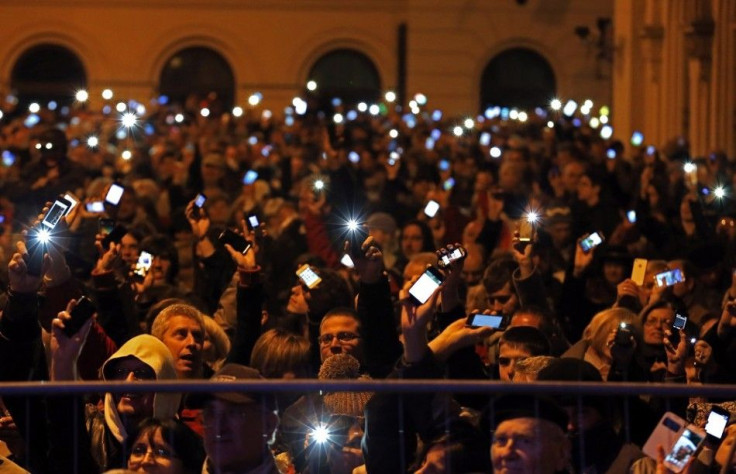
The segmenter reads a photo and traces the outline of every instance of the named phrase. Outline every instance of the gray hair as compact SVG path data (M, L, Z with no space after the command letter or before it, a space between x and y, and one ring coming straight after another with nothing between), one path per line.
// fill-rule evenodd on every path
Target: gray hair
M168 329L170 319L175 316L181 316L189 318L197 322L204 334L206 329L202 313L196 307L186 304L174 304L165 308L157 315L152 324L151 329L151 335L162 341L165 333Z

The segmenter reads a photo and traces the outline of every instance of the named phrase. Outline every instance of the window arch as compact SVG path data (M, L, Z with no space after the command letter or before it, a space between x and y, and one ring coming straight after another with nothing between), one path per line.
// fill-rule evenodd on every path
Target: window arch
M232 69L223 56L213 49L206 47L188 47L173 54L166 62L160 76L159 85L159 93L168 97L170 101L184 104L189 96L194 95L202 99L206 98L210 99L210 107L214 108L213 112L218 113L233 107L235 96L235 81Z
M381 94L381 82L378 70L372 60L362 52L352 49L344 48L331 51L320 57L310 69L308 80L317 82L317 89L314 93L320 101L321 106L326 106L332 98L338 97L345 103L356 103L362 101L371 102L377 100Z
M37 101L47 102L53 100L65 105L73 102L77 90L86 88L87 78L83 64L77 55L65 47L53 44L40 44L27 49L17 60L11 72L11 88L15 93L22 104Z
M483 72L481 79L481 91L480 106L482 111L489 106L500 106L526 108L531 108L539 106L546 106L556 94L556 81L554 72L548 61L538 53L528 48L513 48L503 51L490 60Z

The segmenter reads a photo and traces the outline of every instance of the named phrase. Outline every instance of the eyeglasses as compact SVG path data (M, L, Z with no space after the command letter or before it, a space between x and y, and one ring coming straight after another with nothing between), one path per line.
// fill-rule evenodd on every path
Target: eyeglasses
M352 332L342 331L344 332L339 332L335 335L331 334L324 334L319 337L319 341L321 345L328 345L332 343L333 339L337 338L338 342L350 342L356 339L360 338L360 336Z
M489 295L488 298L490 304L497 302L502 305L507 303L510 299L512 295L508 294L510 295Z
M132 373L134 380L155 380L156 378L155 373L149 368L141 368L132 370L127 368L118 367L110 370L110 380L123 380L127 379L129 374Z
M152 458L157 461L160 460L169 461L176 457L170 450L160 447L154 447L150 450L147 444L137 444L133 446L130 455L130 460L133 462L139 462L143 460L148 453L151 453Z

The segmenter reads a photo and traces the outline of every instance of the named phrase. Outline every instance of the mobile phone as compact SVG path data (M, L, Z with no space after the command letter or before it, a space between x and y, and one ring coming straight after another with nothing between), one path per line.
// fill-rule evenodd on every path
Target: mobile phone
M194 200L194 204L193 211L194 217L199 218L202 216L202 209L207 199L205 195L201 193L198 193Z
M258 174L259 173L254 170L250 170L245 173L245 174L242 180L243 184L248 185L253 184L258 178Z
M416 305L424 304L431 296L436 289L441 285L444 280L444 278L440 271L434 267L428 267L424 272L409 290L409 298L412 303Z
M438 260L438 266L443 269L449 267L451 263L461 261L466 257L467 253L465 249L461 246L456 246L452 251L448 253L444 253Z
M246 222L249 229L252 230L256 229L260 226L260 222L257 215L255 214L250 214L247 218Z
M444 181L442 186L445 191L451 191L455 184L455 178L451 177Z
M94 213L101 213L105 211L104 204L102 201L95 201L91 202L87 202L85 207L87 211L87 212Z
M632 135L630 141L631 145L635 147L638 147L642 145L644 137L642 133L638 131L634 131Z
M57 199L53 204L49 210L44 216L41 223L48 230L55 228L59 221L66 215L67 211L70 206L70 203L64 199L65 200L61 200Z
M114 206L117 206L119 203L125 189L120 185L114 182L110 187L106 196L105 201Z
M579 245L584 252L588 252L599 245L603 242L603 237L601 233L597 232L592 232L594 233L590 234L585 238L581 240Z
M115 225L106 235L103 239L101 243L104 249L108 249L111 243L119 243L127 232L127 228L122 225Z
M355 267L354 263L351 257L348 253L344 253L340 261L341 264L346 267L351 269Z
M617 345L624 346L628 346L632 345L631 335L633 335L629 323L621 322L618 327L618 328L614 337L614 341Z
M631 280L635 282L639 286L643 286L647 268L648 260L640 258L636 258L634 261L631 276Z
M253 244L247 240L241 235L237 233L230 229L226 229L219 235L218 239L223 245L228 244L235 250L243 254L247 253Z
M135 266L133 271L134 279L141 282L144 280L152 265L153 255L145 251L141 251L137 262Z
M311 268L309 264L305 264L297 269L296 274L306 286L310 289L315 288L322 280L320 276Z
M519 252L523 254L526 248L534 239L534 229L533 222L527 216L523 216L519 221L518 226L519 237L517 242L514 244L514 248Z
M70 204L66 211L66 215L67 215L79 204L79 200L73 195L70 193L66 193L63 197L64 200L68 201L69 205Z
M717 405L713 405L708 415L707 421L704 429L709 440L716 443L723 439L722 438L726 427L730 418L730 412L727 410Z
M491 137L490 133L486 132L482 132L479 139L479 144L482 146L486 147L490 145Z
M434 218L438 211L440 207L440 204L434 200L430 200L426 205L424 209L424 213L430 218Z
M93 315L96 311L96 308L89 298L82 296L76 301L76 305L70 313L71 319L65 322L63 332L69 337L71 337L78 332L81 328Z
M425 141L425 148L428 150L433 150L435 146L435 140L431 137L427 137Z
M617 155L616 151L612 148L608 148L606 153L608 159L615 159Z
M23 258L26 265L28 274L34 276L41 276L44 255L46 252L47 245L45 240L41 239L38 235L41 229L37 227L29 231L26 241L27 254L23 254Z
M630 222L628 223L635 224L637 220L636 210L628 210L626 214L627 220Z
M671 286L684 281L685 277L680 269L678 268L672 270L666 271L655 275L655 282L658 287L666 287Z
M702 429L690 424L673 413L667 412L662 418L641 450L648 456L656 459L658 454L658 446L664 446L666 454L664 461L664 466L677 473L681 472L695 453L706 437L706 432Z
M506 326L505 316L493 314L489 315L480 313L473 313L468 316L466 322L466 326L475 328L482 327L490 327L499 330L505 330Z
M103 234L106 236L110 234L114 229L116 224L114 219L102 218L98 218L98 233Z
M676 313L674 319L670 332L669 341L674 347L678 346L680 342L680 330L685 328L687 324L688 319L686 316Z
M450 168L450 161L446 159L442 159L441 161L440 159L438 166L441 171L448 171Z

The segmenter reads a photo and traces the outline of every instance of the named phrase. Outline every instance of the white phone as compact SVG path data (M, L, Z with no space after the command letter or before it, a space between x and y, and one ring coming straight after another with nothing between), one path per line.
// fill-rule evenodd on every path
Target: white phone
M664 463L666 467L676 473L681 472L689 462L705 439L706 433L703 429L688 423L672 412L667 412L660 420L644 446L642 451L651 458L657 459L659 445L663 447L666 453Z

